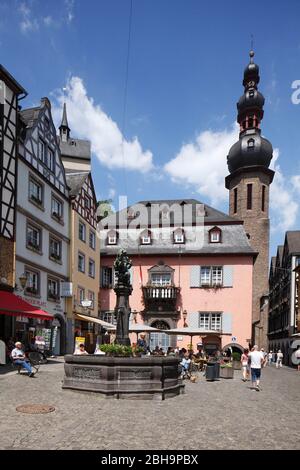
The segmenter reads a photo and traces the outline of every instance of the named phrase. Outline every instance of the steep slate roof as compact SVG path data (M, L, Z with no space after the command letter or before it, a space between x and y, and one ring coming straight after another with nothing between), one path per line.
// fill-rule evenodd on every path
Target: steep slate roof
M0 79L3 79L6 83L10 84L9 85L15 93L20 94L22 93L26 95L26 97L28 93L27 92L20 84L8 71L1 63L0 65Z
M182 207L191 205L191 218L185 218L185 224L195 224L200 221L196 216L197 205L204 205L205 216L204 217L204 224L243 224L243 222L209 206L195 199L179 199L175 200L144 200L106 217L101 223L105 226L106 223L110 225L115 219L118 225L120 218L125 216L128 211L133 208L138 210L138 205L144 206L147 210L146 220L142 216L146 214L139 214L139 222L142 224L151 224L151 226L158 226L161 222L161 217L157 218L151 210L151 205L167 206L170 208L174 205L178 205ZM170 216L170 220L171 226L174 221L174 215L171 211Z
M80 172L74 173L66 172L66 177L67 185L69 186L70 190L69 195L70 193L70 197L75 197L79 194L84 183L86 179L89 174L89 172Z
M62 142L59 136L58 140L62 156L62 157L89 160L91 159L91 143L87 140L77 139L70 137L67 142Z
M287 231L286 234L286 239L288 246L288 250L290 254L293 254L300 253L300 230L297 230L293 231Z
M196 219L196 205L201 203L194 199L187 199L183 201L187 204L192 204L193 209L192 214L192 219L183 225L186 236L186 243L182 245L177 245L170 241L170 237L163 238L163 237L156 238L155 236L160 230L159 225L160 219L150 220L151 204L156 204L160 205L165 204L169 207L176 203L179 204L184 200L162 200L142 201L138 204L146 205L148 210L146 213L151 224L150 230L152 230L154 235L151 245L141 245L138 239L131 237L127 237L121 241L118 245L107 245L105 240L101 240L101 251L102 255L115 255L121 247L127 250L129 254L167 254L179 254L179 249L182 254L242 254L256 255L249 242L242 222L219 211L209 206L205 205L204 227L201 218ZM104 231L109 231L115 228L118 230L118 226L119 217L121 212L126 215L129 209L138 206L134 205L120 212L108 216L100 221ZM220 225L222 232L222 243L209 243L209 231L216 225ZM189 241L192 239L191 234L195 232L195 225L197 228L196 233L200 235L196 244ZM143 232L143 228L135 229L133 224L129 223L129 233L139 232ZM171 229L171 233L179 225L175 224ZM138 222L148 222L139 217ZM123 232L126 228L121 228L119 233ZM117 224L113 223L117 220Z
M279 262L279 266L283 265L282 264L282 258L284 249L284 245L278 245L277 249L276 262L277 265L277 258Z
M26 125L28 127L32 127L37 119L38 119L39 113L41 109L41 107L34 107L32 108L28 108L20 111L20 115L22 120Z

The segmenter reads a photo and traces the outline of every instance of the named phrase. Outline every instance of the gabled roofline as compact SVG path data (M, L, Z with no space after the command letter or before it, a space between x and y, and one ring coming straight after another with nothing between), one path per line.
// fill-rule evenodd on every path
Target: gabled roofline
M24 94L23 98L25 98L28 94L28 93L6 69L1 63L0 66L0 78L3 79L8 82L8 83L11 87L18 95L23 94Z

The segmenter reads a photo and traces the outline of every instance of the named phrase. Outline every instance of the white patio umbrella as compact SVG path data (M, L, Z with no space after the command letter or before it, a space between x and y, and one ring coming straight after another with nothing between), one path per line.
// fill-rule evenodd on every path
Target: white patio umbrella
M192 340L193 336L198 336L210 334L217 334L219 333L213 330L204 330L199 328L187 327L178 327L178 328L166 330L162 330L167 334L176 335L185 335L190 336L192 344Z
M129 332L135 332L137 336L137 341L138 339L138 334L143 332L151 334L149 333L153 332L162 331L148 325L131 322L129 326Z

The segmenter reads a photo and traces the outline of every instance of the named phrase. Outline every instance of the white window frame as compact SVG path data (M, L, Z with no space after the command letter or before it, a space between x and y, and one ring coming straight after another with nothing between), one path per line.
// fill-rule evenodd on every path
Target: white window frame
M38 152L39 160L43 162L45 165L47 162L47 148L46 144L42 138L39 138L38 146L39 146Z
M108 235L107 241L108 245L116 245L117 243L117 236L116 234L114 235Z
M77 292L78 303L81 305L82 301L85 300L85 289L79 286L78 285Z
M219 230L212 230L210 233L210 242L213 243L220 243L221 238L221 234Z
M141 238L141 244L143 245L147 245L151 244L151 237L148 233L148 235L142 235Z
M219 286L223 284L223 266L212 266L211 269L211 283L213 286L218 285L220 285Z
M222 331L222 312L199 312L199 316L198 323L199 328L205 331L214 331L218 332Z
M52 173L54 172L55 166L55 154L53 150L49 147L47 149L47 166Z
M40 281L40 273L37 271L32 270L28 268L25 268L25 273L27 278L25 290L26 292L28 288L33 288L37 291L36 292L31 294L35 295L38 295L39 293Z
M85 254L84 254L80 252L78 254L78 265L77 267L79 272L84 273L85 273ZM83 260L83 270L80 269L80 258L84 259Z
M47 287L47 296L48 300L57 301L59 300L60 290L60 282L56 279L50 277L48 278ZM53 297L52 297L48 295L52 293L53 293ZM51 287L52 285L52 289Z
M100 280L102 289L103 288L111 288L113 284L113 271L112 267L107 266L103 266L102 268L101 266L101 280Z
M88 300L92 301L91 308L92 309L94 309L95 305L95 293L92 291L88 290Z
M62 242L51 235L49 235L49 256L52 258L54 254L54 258L59 261L61 260L62 254ZM57 251L55 247L59 247ZM55 249L53 250L52 248L54 247ZM56 256L56 255L58 255L57 259Z
M178 243L179 244L184 243L184 233L182 232L177 232L179 233L175 233L174 238L174 243Z
M172 274L170 273L151 273L151 285L157 286L158 287L162 286L163 287L171 286L172 284Z
M93 259L89 258L88 267L88 273L89 277L94 278L95 278L95 261ZM92 265L92 270L90 270L90 268Z
M221 331L222 329L222 313L218 312L211 312L210 315L210 329L214 331Z
M85 242L86 242L86 226L83 222L79 221L78 228L78 237L80 241ZM82 239L81 236L81 227L83 228L82 233Z
M35 226L30 223L28 223L26 229L26 244L27 248L40 251L42 246L42 233L41 229ZM36 232L37 236L32 237L29 236L29 232L31 229L32 233ZM29 240L34 241L36 240L36 245L32 244L32 245L29 244Z
M90 228L89 235L89 247L93 249L94 251L96 248L96 233L92 230ZM91 241L92 239L92 243Z
M210 286L211 284L211 266L201 266L200 275L200 285L203 286Z
M60 220L62 219L63 215L63 202L56 197L57 196L52 195L51 200L51 215L56 218Z
M30 201L36 203L34 204L42 205L43 203L43 185L36 180L30 176L29 179L29 199ZM37 188L37 191L34 190L34 188ZM33 195L34 199L32 197Z

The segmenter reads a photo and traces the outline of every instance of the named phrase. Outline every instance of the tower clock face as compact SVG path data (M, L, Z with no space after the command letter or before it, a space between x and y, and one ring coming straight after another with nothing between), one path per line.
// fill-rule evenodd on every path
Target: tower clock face
M255 82L253 81L249 81L248 83L248 87L254 87L255 86Z

